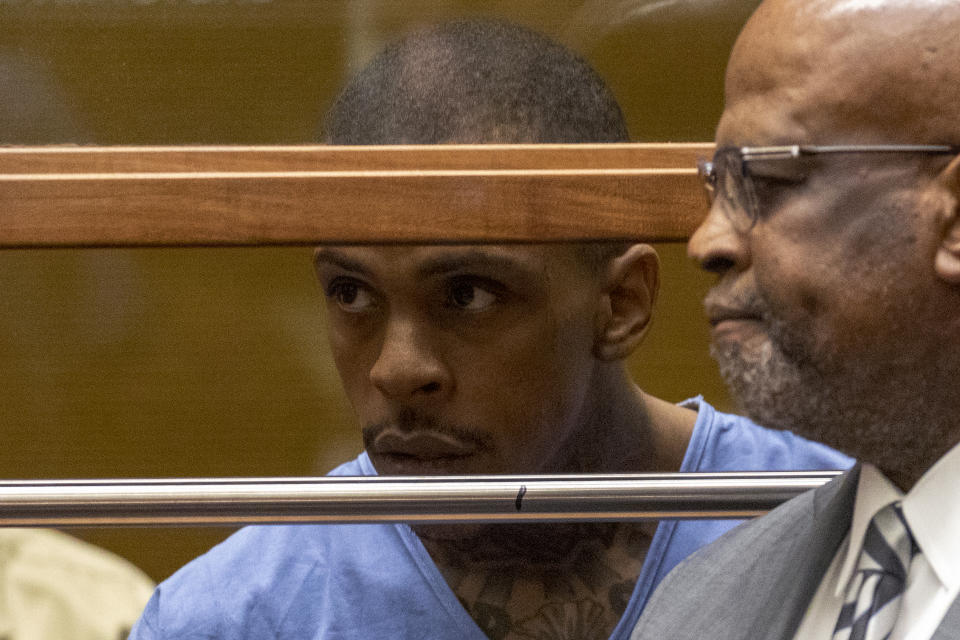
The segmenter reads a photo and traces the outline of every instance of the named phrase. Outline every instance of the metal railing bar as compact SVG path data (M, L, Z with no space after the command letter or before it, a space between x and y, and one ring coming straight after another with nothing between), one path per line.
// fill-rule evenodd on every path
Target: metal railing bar
M17 480L0 482L0 526L75 526L235 525L258 523L361 523L546 522L644 520L671 518L742 518L761 515L786 500L828 482L841 472L788 472L539 476L251 478L115 480Z

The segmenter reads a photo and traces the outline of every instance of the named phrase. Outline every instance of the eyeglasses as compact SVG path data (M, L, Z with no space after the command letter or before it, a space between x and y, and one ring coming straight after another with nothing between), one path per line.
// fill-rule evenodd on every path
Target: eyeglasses
M794 145L761 147L722 147L717 149L712 161L698 160L698 171L709 203L719 200L725 214L737 231L744 233L750 230L761 216L761 205L770 206L784 188L798 184L806 178L812 167L811 158L823 154L859 154L864 153L887 154L960 154L960 146L940 145L851 145L829 146Z

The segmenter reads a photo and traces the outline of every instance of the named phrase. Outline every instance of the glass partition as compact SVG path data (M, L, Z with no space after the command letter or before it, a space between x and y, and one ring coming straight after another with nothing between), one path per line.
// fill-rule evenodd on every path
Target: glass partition
M308 248L21 250L0 251L0 419L6 444L0 451L0 475L5 478L48 478L317 475L356 455L362 445L325 342L323 307ZM722 106L722 73L735 34L756 4L755 0L570 0L503 1L281 0L5 0L0 7L0 144L203 145L301 144L317 141L319 121L344 81L387 42L418 25L464 16L495 16L530 26L580 51L606 79L623 108L634 141L709 141ZM708 354L700 301L710 280L687 261L682 244L659 245L663 278L653 330L630 362L638 383L653 394L675 401L700 393L720 407L730 407ZM76 530L77 535L122 554L159 580L227 534L223 529Z

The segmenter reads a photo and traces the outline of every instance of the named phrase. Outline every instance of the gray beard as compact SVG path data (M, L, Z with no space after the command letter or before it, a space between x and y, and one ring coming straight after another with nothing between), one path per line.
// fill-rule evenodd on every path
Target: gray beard
M957 415L960 403L955 377L960 368L960 356L942 342L918 355L897 354L896 362L869 354L855 362L845 362L830 354L816 354L782 328L774 324L767 339L758 350L748 350L735 343L711 347L711 355L717 362L722 376L742 409L755 421L765 426L792 431L803 437L818 441L877 466L902 489L910 488L928 467L958 440Z

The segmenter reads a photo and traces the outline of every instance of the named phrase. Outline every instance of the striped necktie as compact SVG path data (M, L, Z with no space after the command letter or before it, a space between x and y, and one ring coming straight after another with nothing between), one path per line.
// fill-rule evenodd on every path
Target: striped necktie
M831 640L885 640L890 634L898 615L908 569L913 557L918 551L905 520L899 501L882 508L869 523L856 571L849 584L845 600Z

